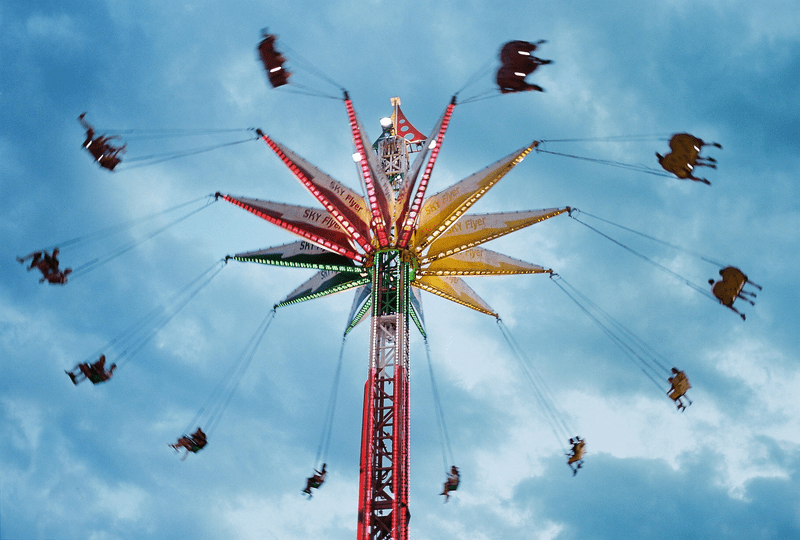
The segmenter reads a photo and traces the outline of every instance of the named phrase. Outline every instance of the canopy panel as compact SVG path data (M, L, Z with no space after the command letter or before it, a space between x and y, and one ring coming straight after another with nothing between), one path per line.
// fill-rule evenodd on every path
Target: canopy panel
M421 148L404 177L402 184L396 196L395 213L394 217L395 221L399 220L405 212L409 202L419 174L425 161L431 150L431 143L435 138L440 126L443 116L436 128L428 138L424 136L411 126L414 136L413 140L409 134L409 141L421 144ZM397 135L402 137L395 117L401 118L406 121L405 117L397 104L392 117Z
M369 226L371 215L367 204L363 197L325 173L309 162L281 144L276 142L259 130L259 134L265 142L281 159L298 179L340 224L345 232L367 252L371 251Z
M530 146L521 149L499 160L491 165L427 199L422 206L416 240L416 251L420 252L444 232L492 187L527 155L539 143L534 141Z
M371 306L372 302L372 287L371 282L364 285L362 285L356 290L350 314L348 318L348 324L344 334L348 333L361 322Z
M498 317L497 313L484 301L460 278L451 276L440 277L434 276L422 276L411 283L412 287L416 287L423 290L486 314Z
M507 256L497 252L481 248L471 248L448 257L438 259L420 270L419 274L423 276L474 275L499 275L520 274L551 273L551 270Z
M242 197L233 197L229 195L223 195L224 199L319 246L342 255L359 262L363 261L363 256L355 251L348 235L334 218L326 210L301 206L291 205Z
M412 309L411 316L422 336L426 338L427 336L425 328L424 316L422 306L421 294L420 290L412 287L410 296Z
M283 300L275 305L276 308L337 293L369 283L370 279L367 275L363 274L342 273L325 271L320 271L292 292Z
M425 257L421 259L422 264L442 258L489 241L553 217L567 211L567 209L550 208L539 210L483 214L466 214L461 217L445 232L438 237L430 246Z
M393 98L393 103L397 102L392 115L392 121L396 135L401 137L411 143L419 143L426 140L427 138L424 134L415 128L408 120L402 111L399 106L399 98Z
M342 255L335 253L306 241L297 241L291 243L255 251L236 254L231 258L243 262L253 262L271 265L308 268L341 272L362 273L363 269L355 266L352 260Z

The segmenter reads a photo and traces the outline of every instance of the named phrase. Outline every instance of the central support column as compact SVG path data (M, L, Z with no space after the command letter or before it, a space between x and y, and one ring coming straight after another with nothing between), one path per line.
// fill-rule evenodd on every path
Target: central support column
M411 265L405 261L400 250L385 250L374 254L370 348L370 366L365 392L361 455L358 527L357 540L407 540L410 515L408 509L409 437L409 304Z

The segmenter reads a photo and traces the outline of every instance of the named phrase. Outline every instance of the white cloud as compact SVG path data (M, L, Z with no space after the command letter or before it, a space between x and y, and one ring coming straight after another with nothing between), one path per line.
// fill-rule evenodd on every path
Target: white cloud
M28 18L25 25L28 35L35 39L48 42L52 45L56 45L64 50L79 51L83 49L87 40L85 35L78 27L75 19L66 14L49 16L41 15L34 15Z
M112 519L124 522L141 521L150 497L140 486L124 483L111 486L97 481L90 485L94 499L93 512L99 516L106 516Z
M41 435L43 430L43 413L37 403L27 399L13 400L9 398L2 398L4 414L13 424L9 427L12 431L9 438L15 448L31 455L39 451Z
M271 498L258 494L243 495L232 503L220 508L220 516L231 536L245 540L256 540L264 538L280 538L288 540L340 536L342 532L355 536L355 512L352 501L356 500L357 487L355 483L345 482L334 474L330 474L326 484L314 492L313 498L310 502L301 497L299 485L297 492Z

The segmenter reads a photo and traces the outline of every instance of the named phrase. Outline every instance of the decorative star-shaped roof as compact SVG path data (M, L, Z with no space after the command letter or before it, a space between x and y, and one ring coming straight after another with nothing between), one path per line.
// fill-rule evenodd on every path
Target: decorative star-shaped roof
M230 195L220 195L226 200L299 236L302 240L280 246L234 255L233 260L318 269L318 273L287 296L276 307L303 301L358 287L349 328L358 323L368 309L373 255L380 250L399 249L415 268L412 288L423 290L490 315L498 315L462 280L461 276L546 273L553 271L478 246L486 242L568 211L564 208L468 215L468 210L536 147L536 142L516 151L436 194L425 197L430 177L456 104L453 98L427 139L409 124L399 108L399 99L393 99L393 123L375 144L369 143L349 97L346 93L344 99L366 197L347 187L259 130L258 134L318 201L323 208L299 206ZM419 298L415 296L413 317L422 331ZM417 154L412 163L408 157L412 147ZM397 166L397 156L406 166Z

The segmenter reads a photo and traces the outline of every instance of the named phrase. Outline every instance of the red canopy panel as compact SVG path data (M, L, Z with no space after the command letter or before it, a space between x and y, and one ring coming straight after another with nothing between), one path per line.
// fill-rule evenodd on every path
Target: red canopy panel
M335 219L326 210L322 209L278 203L228 195L223 195L224 199L323 248L342 255L359 262L363 262L363 256L356 252L348 235Z

